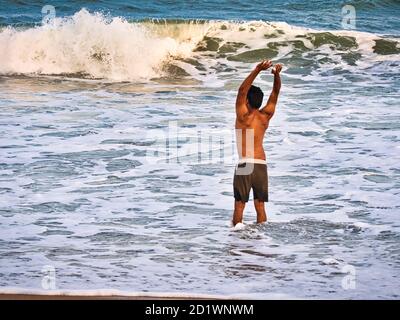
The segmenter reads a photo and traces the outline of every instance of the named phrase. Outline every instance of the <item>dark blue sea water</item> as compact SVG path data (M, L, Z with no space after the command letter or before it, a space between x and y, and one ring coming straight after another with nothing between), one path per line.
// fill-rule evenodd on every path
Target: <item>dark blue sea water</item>
M16 1L0 0L0 25L36 24L42 20L41 8L47 4L55 7L57 16L63 17L73 14L82 8L86 8L91 11L97 11L134 20L152 18L185 19L248 20L282 21L295 25L317 28L332 29L341 29L342 11L343 5L353 5L356 10L356 22L358 30L391 35L400 35L400 0L356 0L348 1L334 0L330 1L316 0L282 0L258 0L212 1L208 0L194 1L140 1L136 0L120 1L60 1L56 0L51 2L41 1L14 0Z

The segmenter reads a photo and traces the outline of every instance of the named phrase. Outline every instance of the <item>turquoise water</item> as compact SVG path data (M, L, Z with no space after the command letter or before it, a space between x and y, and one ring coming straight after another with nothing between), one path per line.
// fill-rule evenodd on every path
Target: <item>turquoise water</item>
M341 29L341 10L344 5L353 5L357 11L357 30L385 34L398 35L400 30L400 2L395 0L386 0L380 1L376 0L330 1L315 0L307 1L301 0L281 1L277 0L261 1L247 1L243 0L235 1L212 1L204 0L191 2L185 1L130 1L52 1L51 3L56 9L57 16L69 16L84 7L91 11L103 12L112 16L120 16L133 20L155 18L180 19L243 20L247 21L252 20L283 21L295 25L317 28L334 29ZM36 24L42 19L41 10L44 4L40 1L2 1L0 3L0 24L6 25L15 24Z
M400 136L399 117L400 61L398 1L353 1L357 14L356 30L342 30L341 21L342 1L300 1L236 2L232 3L199 1L194 4L161 1L143 4L139 2L54 2L56 19L42 26L41 2L0 1L0 265L0 287L7 288L48 290L43 284L44 271L54 267L57 290L117 289L134 292L188 292L263 298L398 298L400 293L399 146ZM236 158L233 126L236 89L256 62L264 58L283 63L281 98L265 140L270 181L270 201L267 205L268 224L260 226L253 224L255 213L250 202L245 212L246 228L232 231L229 224L233 207L232 179ZM272 75L264 72L255 82L268 94L271 88Z

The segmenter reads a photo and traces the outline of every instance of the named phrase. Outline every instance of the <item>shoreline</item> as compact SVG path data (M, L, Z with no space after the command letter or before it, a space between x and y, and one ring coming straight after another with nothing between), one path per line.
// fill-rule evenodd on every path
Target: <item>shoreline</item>
M82 290L60 291L57 290L51 291L21 290L15 289L17 290L3 290L0 294L0 300L223 300L238 299L234 297L218 295L199 294L163 292L158 293L154 292L125 292L117 290Z
M90 296L84 295L63 295L29 294L6 294L0 293L0 300L39 300L37 301L45 300L221 300L219 299L211 298L189 297L174 297L172 296L168 297L142 296L134 296L112 295L94 295Z

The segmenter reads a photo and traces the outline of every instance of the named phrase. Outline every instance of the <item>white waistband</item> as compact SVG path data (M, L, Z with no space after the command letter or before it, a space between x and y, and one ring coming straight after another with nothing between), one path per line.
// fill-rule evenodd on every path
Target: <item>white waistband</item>
M239 160L239 164L243 163L247 163L262 164L268 164L265 162L267 161L262 159L246 158L242 158L240 159Z

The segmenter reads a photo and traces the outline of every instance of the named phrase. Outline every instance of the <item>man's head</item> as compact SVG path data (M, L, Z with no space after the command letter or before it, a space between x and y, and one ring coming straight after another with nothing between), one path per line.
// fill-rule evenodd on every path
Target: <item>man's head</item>
M263 95L264 95L262 91L259 87L252 85L249 90L247 96L248 103L250 107L254 109L258 109L261 107L263 99Z

